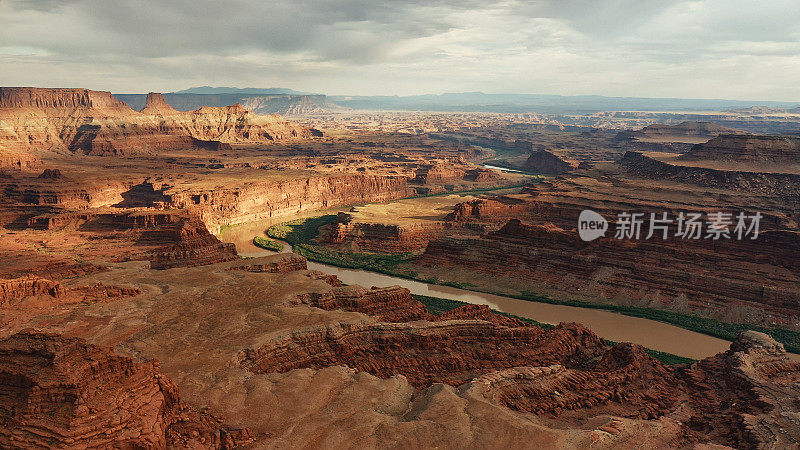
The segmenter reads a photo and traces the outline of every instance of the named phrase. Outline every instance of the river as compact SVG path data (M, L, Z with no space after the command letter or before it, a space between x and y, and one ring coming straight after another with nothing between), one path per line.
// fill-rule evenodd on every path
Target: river
M505 167L490 165L492 164L482 164L482 167L490 169L497 170L503 172L523 173L527 173L520 170Z
M362 270L346 269L315 262L308 261L308 268L337 276L343 283L382 287L396 285L404 287L416 294L449 299L470 303L487 305L493 309L550 324L562 322L580 322L603 338L619 342L633 342L652 349L696 359L701 359L728 349L730 342L661 322L628 316L607 311L527 301L496 295L425 283ZM235 226L226 230L220 237L221 241L235 243L240 255L254 257L275 253L252 245L253 236L264 236L264 230L277 223L284 222L293 218L281 218L254 222ZM314 211L306 216L316 216L323 213ZM284 251L288 253L292 249L287 245Z

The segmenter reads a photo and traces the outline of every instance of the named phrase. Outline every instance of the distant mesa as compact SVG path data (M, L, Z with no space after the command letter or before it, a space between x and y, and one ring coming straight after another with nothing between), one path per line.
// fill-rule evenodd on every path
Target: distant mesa
M246 88L224 87L200 86L173 92L175 94L233 94L256 95L318 95L313 93L297 91L292 89L284 88Z
M712 122L685 121L678 124L671 125L663 124L652 124L636 131L623 131L618 133L616 137L617 141L629 141L627 142L650 144L657 143L664 144L668 143L691 144L698 144L709 140L722 134L746 134L746 132L739 130L719 125Z
M643 128L638 132L633 133L633 137L644 138L682 137L691 137L712 138L722 134L744 134L744 132L716 124L712 122L705 122L685 121L675 125L654 124Z
M783 114L788 113L793 111L797 113L800 108L795 108L791 110L766 106L750 106L752 107L741 108L737 108L727 109L726 112L738 114L749 115L760 115L779 114Z
M800 164L800 137L785 136L722 135L702 144L695 145L687 154L681 156L680 160L689 161L707 160L758 163Z
M245 108L257 114L305 115L312 114L323 114L346 109L334 103L326 95L305 93L282 88L259 89L249 88L244 89L221 87L207 87L193 88L163 95L164 103L179 111L190 111L205 107L222 107L236 104L240 104ZM114 94L117 98L123 101L133 109L141 110L146 106L148 94Z

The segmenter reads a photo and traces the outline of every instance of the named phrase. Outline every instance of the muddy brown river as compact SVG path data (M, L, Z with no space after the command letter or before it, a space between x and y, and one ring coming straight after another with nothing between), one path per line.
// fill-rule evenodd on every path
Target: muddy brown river
M661 322L622 315L614 312L527 301L501 296L420 282L362 270L346 269L315 262L308 260L308 268L335 275L344 283L361 285L366 287L377 286L382 287L396 285L404 287L416 294L487 305L493 309L550 324L562 322L578 322L584 324L601 337L618 342L633 342L649 348L695 359L701 359L728 349L730 342ZM224 231L220 237L221 241L234 243L242 256L262 256L275 253L260 248L252 244L253 236L264 236L264 230L277 223L284 222L293 218L281 218L260 221L234 226ZM318 216L321 212L313 212L307 216ZM284 251L291 251L291 247L287 244Z

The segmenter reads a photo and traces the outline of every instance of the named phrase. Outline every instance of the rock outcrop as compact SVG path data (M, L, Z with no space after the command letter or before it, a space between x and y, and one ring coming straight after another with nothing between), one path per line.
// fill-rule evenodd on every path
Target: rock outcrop
M42 295L48 295L56 298L61 297L67 294L67 290L64 286L57 282L36 276L29 276L20 278L0 280L0 305L10 300L31 296Z
M420 223L399 225L395 224L369 223L354 221L352 215L340 211L336 220L321 228L318 241L330 244L346 244L359 251L390 252L406 252L424 249L431 237L440 234L444 228L440 223L424 224Z
M85 286L67 287L59 282L33 275L29 275L18 278L8 279L0 279L0 306L12 300L35 296L44 296L58 299L76 301L96 301L111 298L134 296L140 293L139 289L127 287L107 286L100 283Z
M189 218L179 218L175 222L143 234L141 240L162 243L171 243L155 251L150 258L151 269L165 269L177 267L190 267L240 259L234 244L224 243L209 232L202 221L196 218Z
M558 175L571 172L578 166L578 162L569 162L557 156L551 152L546 150L539 150L531 154L524 164L524 169L544 174L553 175Z
M176 386L160 373L158 362L138 363L129 358L117 356L108 349L91 345L80 339L29 332L22 332L0 341L0 448L163 448L181 446L212 449L232 448L252 441L249 431L230 429L209 414L196 411L182 402Z
M467 171L456 165L446 162L434 162L433 164L425 165L416 171L416 175L413 181L420 184L438 183L462 179L467 175Z
M506 217L521 213L531 208L531 202L527 199L509 196L494 196L496 197L481 198L456 204L452 212L445 217L445 220L455 222L464 222L475 219Z
M307 270L307 259L294 253L286 253L273 256L254 258L236 263L225 269L230 270L243 271L257 273L287 273L302 270Z
M326 293L309 293L296 298L293 303L298 304L306 304L326 310L344 309L344 310L360 312L369 315L377 316L381 320L387 322L405 322L417 320L431 320L432 317L421 303L413 299L407 289L396 286L381 288L374 287L367 289L360 286L347 286L336 288Z

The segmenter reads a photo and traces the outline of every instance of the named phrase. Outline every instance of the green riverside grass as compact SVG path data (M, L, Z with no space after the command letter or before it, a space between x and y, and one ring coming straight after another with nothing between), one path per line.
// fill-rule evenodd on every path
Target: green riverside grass
M427 283L450 286L473 291L530 301L585 308L599 309L634 317L638 317L670 324L692 331L731 341L742 331L753 330L765 333L784 345L787 351L800 354L800 333L785 329L738 323L730 323L699 316L643 307L598 303L576 300L559 300L527 291L517 295L509 293L481 290L468 283L443 282L435 278L423 278L417 272L397 266L408 262L419 253L412 252L392 254L346 252L335 250L313 243L318 234L318 228L336 220L336 215L325 215L317 217L296 220L273 226L266 232L270 237L287 241L294 247L295 251L310 260L339 267L366 270Z
M284 248L284 243L270 239L265 238L260 236L253 237L253 244L261 248L277 252L281 252Z

